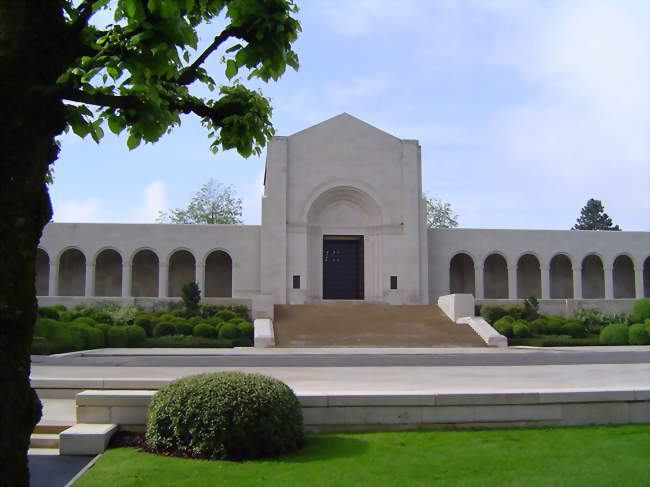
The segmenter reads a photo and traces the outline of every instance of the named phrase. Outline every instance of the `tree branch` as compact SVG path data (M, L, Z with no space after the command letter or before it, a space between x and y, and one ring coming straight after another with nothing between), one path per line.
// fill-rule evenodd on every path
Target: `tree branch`
M243 38L243 30L238 28L228 28L214 38L214 40L203 52L189 67L182 71L177 80L177 84L182 85L187 85L196 80L198 68L202 65L209 56L213 52L226 40L230 37L236 37Z
M98 106L126 109L134 107L138 104L137 98L130 96L108 95L100 93L89 93L81 90L73 89L66 89L61 92L61 98L71 101L83 103Z
M88 22L91 16L94 14L93 7L94 0L83 0L77 9L78 18L71 24L71 29L72 33L76 36L84 27Z

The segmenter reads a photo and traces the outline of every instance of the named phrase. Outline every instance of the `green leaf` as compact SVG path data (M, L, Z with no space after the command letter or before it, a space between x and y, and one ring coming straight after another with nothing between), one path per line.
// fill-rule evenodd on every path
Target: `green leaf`
M115 134L121 133L125 127L126 123L123 118L116 115L110 115L107 120L109 129Z
M141 141L141 137L140 136L133 133L131 133L128 138L127 141L127 147L131 150L132 150L139 146Z
M233 78L237 73L238 69L237 65L234 60L228 60L226 66L226 68L225 73L228 78L229 79Z

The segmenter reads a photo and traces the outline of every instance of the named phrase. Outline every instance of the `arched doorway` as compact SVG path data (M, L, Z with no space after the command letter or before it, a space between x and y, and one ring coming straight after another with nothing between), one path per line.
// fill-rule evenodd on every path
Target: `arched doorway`
M454 255L450 263L450 273L449 277L450 281L449 285L451 294L459 293L475 295L475 276L474 263L472 257L465 253L459 253Z
M650 297L650 257L647 257L644 262L643 269L644 297Z
M137 252L133 258L132 265L132 275L131 294L135 297L157 297L159 289L159 260L157 255L152 250L144 249Z
M59 260L58 290L56 294L60 296L84 296L85 292L85 274L86 260L84 255L79 249L71 248L62 253Z
M38 247L37 251L35 265L35 278L36 296L49 296L49 272L50 262L48 254L42 249Z
M103 297L114 296L121 296L122 292L122 257L118 252L112 249L105 249L98 254L95 263L95 286L94 295Z
M539 261L535 255L531 254L525 254L519 258L517 265L517 297L520 299L525 299L531 297L541 298L541 273Z
M205 297L232 297L232 259L225 251L218 250L210 253L206 259L205 270Z
M601 259L597 255L591 254L584 258L582 265L582 273L581 271L583 296L584 299L602 299L605 297L604 274L603 265Z
M551 299L570 299L574 297L573 284L573 273L571 261L568 256L562 254L558 254L551 259L550 266L550 295Z
M630 257L626 255L619 255L614 261L612 270L613 274L614 298L635 298L635 283L634 266Z
M484 266L484 295L486 299L508 299L508 279L507 262L503 256L495 253L490 255L485 259Z
M173 297L181 297L181 289L183 285L189 282L194 282L196 278L195 267L195 258L188 250L178 250L171 255L169 263L168 296Z

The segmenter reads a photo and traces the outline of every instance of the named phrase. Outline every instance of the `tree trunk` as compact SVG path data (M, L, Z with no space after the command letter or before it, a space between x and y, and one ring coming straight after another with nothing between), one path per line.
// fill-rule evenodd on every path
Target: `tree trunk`
M42 88L53 86L61 72L61 43L65 36L65 27L60 2L0 0L0 128L0 388L2 395L0 402L0 486L27 486L29 482L26 457L30 434L41 415L40 403L29 382L31 342L36 315L35 264L36 249L44 227L52 215L46 180L48 168L57 157L58 149L55 139L65 126L62 102Z

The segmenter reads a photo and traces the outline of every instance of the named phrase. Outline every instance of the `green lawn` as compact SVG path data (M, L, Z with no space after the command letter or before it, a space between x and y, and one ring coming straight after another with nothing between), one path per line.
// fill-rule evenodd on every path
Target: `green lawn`
M279 458L241 463L162 457L126 448L108 450L74 487L105 486L117 487L216 486L276 486L280 487L307 486L444 486L650 486L650 424L594 427L460 431L423 431L320 435L308 435L305 447L299 451Z

